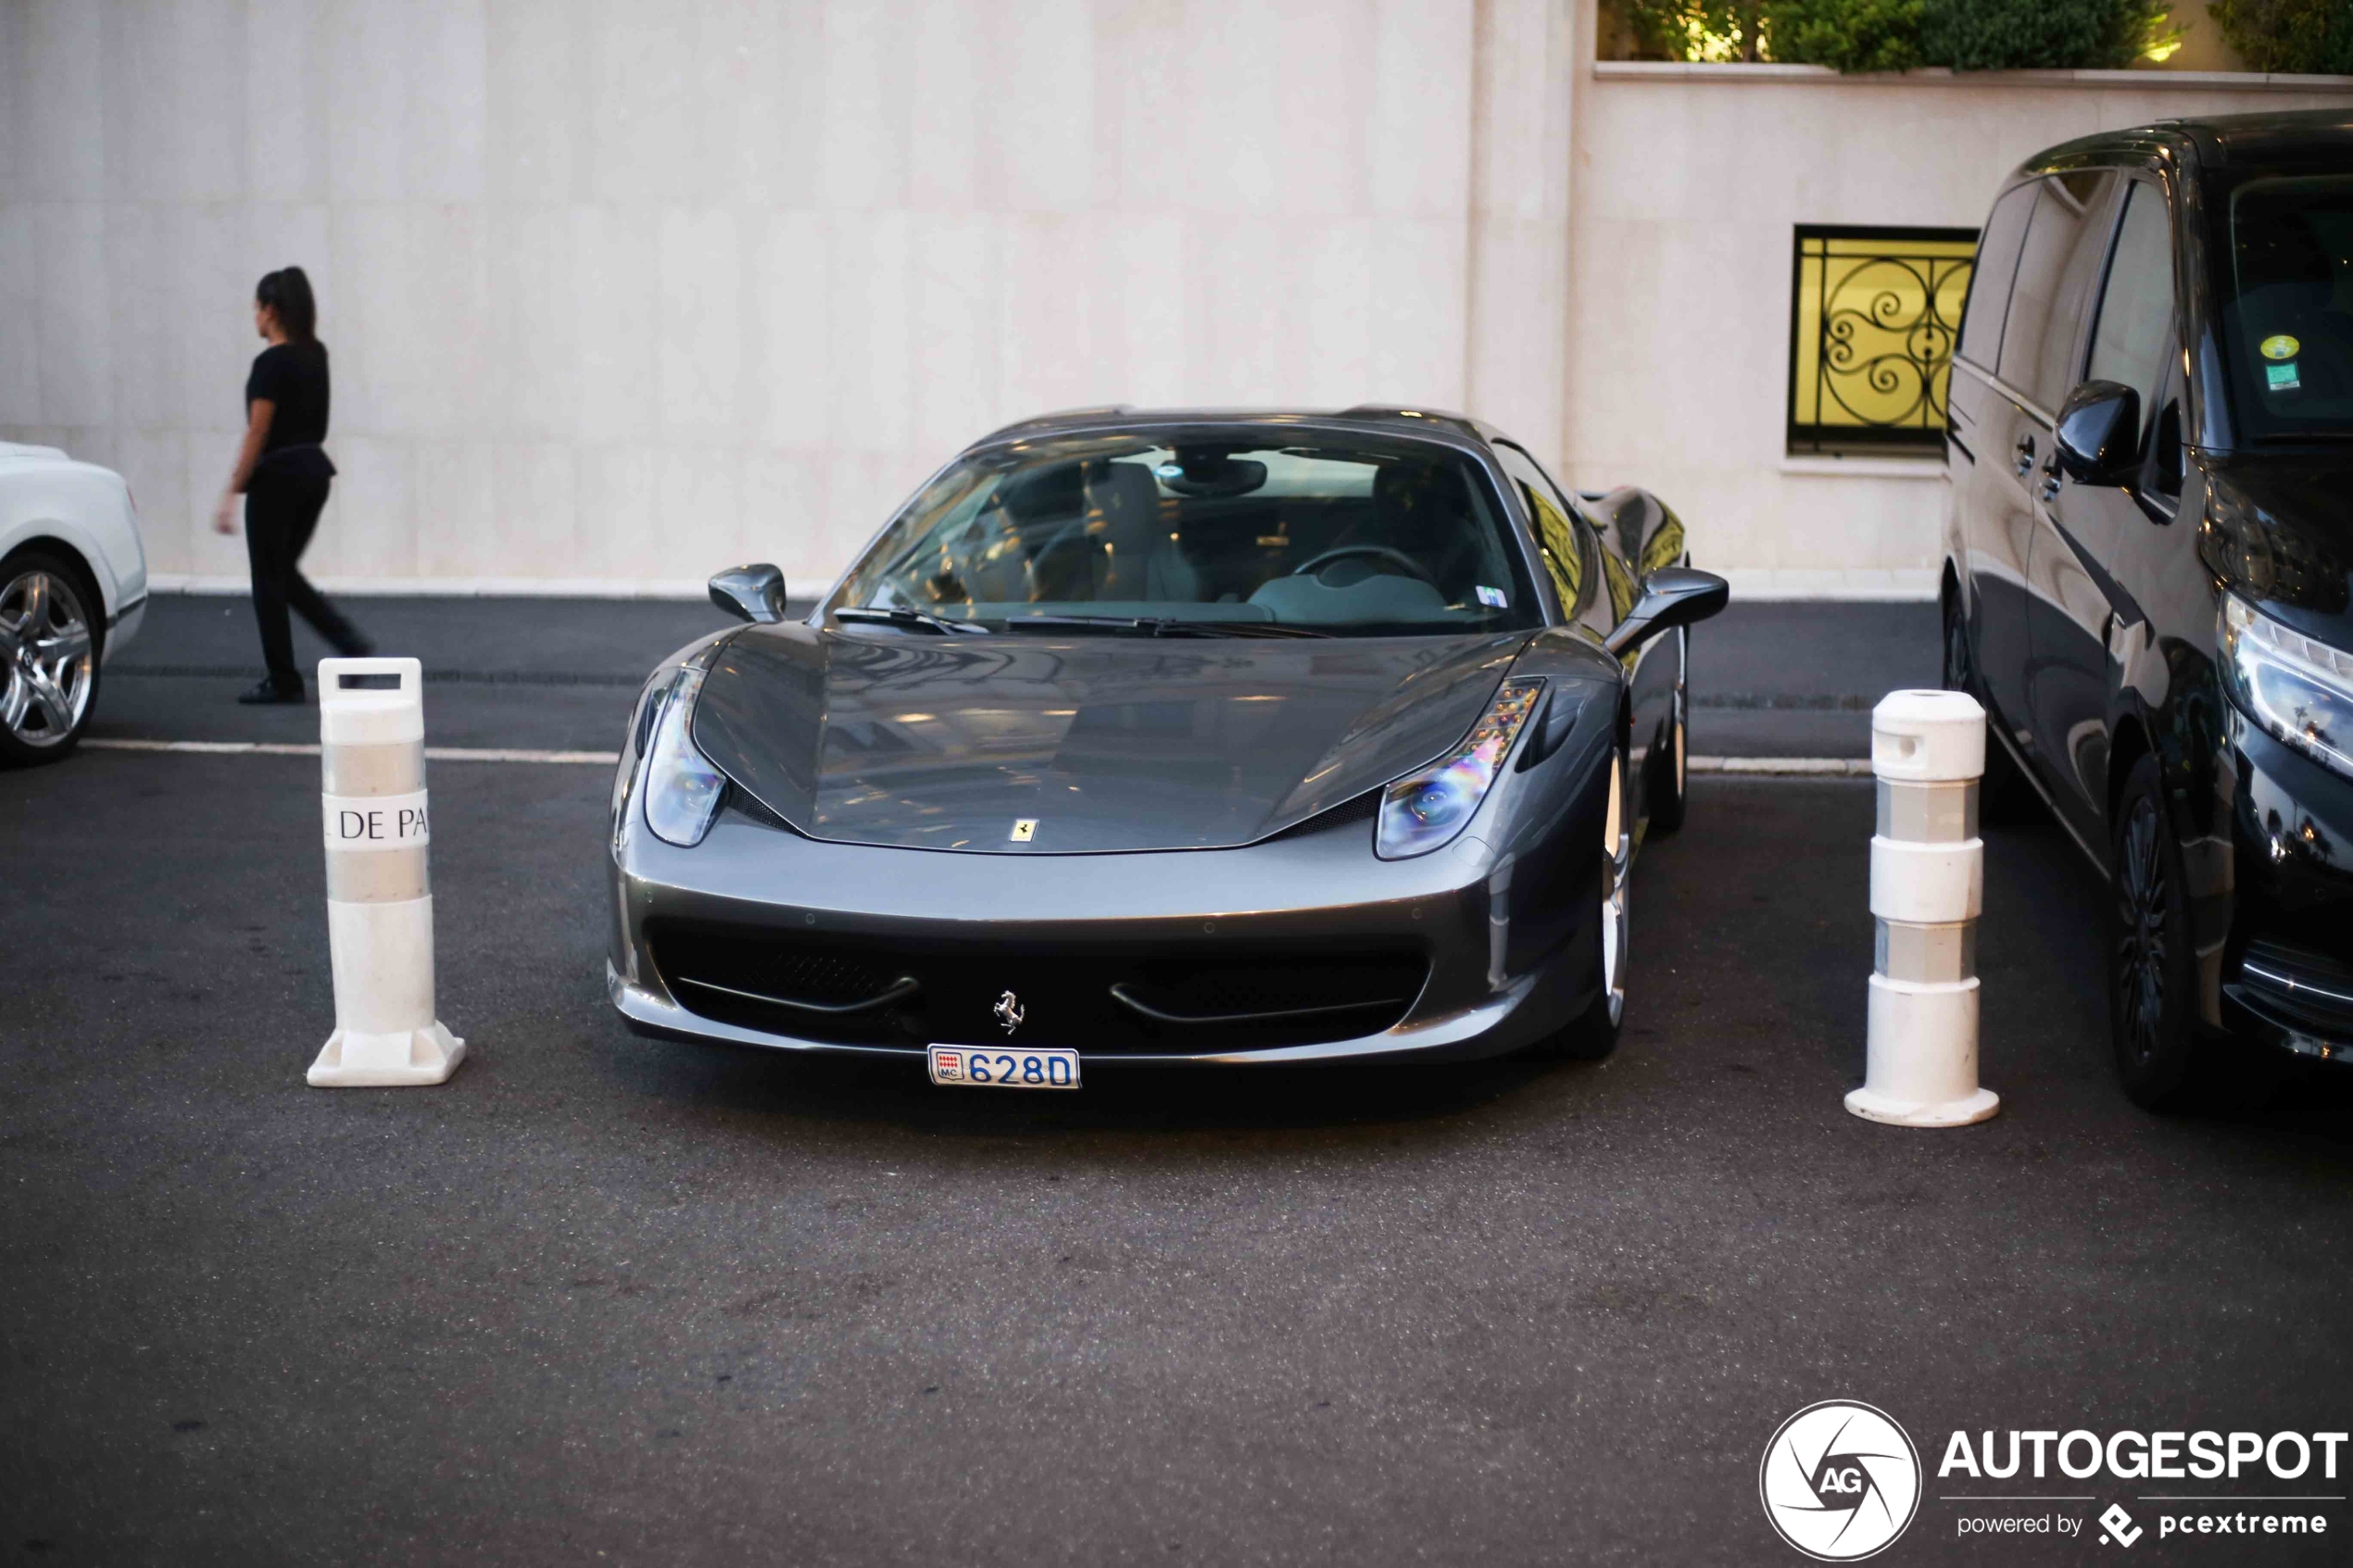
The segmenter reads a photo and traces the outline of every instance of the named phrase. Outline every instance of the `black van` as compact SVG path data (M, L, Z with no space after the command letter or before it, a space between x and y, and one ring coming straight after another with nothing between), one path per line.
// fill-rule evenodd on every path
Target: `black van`
M2032 157L2004 184L1983 230L1951 377L1944 609L1945 684L1974 693L1989 709L1987 815L2032 790L2111 881L2108 996L2116 1061L2128 1094L2145 1105L2177 1104L2286 1053L2335 1061L2353 1054L2353 114L2326 111L2165 122L2072 142Z

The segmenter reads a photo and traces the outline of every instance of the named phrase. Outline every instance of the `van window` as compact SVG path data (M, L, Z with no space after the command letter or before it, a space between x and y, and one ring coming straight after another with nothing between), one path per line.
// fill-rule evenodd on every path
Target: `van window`
M2256 440L2340 439L2353 428L2353 176L2339 172L2283 176L2257 171L2230 191L2227 206L2230 246L2213 279L2221 305L2223 354L2228 367L2230 397L2240 429Z
M2144 418L2153 412L2163 375L2174 299L2171 232L2162 192L2155 185L2138 181L2129 183L2125 210L2109 266L2091 347L2087 378L2120 383L2137 391Z
M2075 383L2073 358L2081 309L2105 248L2106 232L2096 220L2106 208L2114 176L2104 172L2079 172L2043 180L2021 251L2000 350L1999 375L2047 411L2055 408Z
M2008 192L1995 203L1981 237L1959 336L1958 356L1989 369L1996 363L2005 317L2020 249L2039 186L2031 182Z

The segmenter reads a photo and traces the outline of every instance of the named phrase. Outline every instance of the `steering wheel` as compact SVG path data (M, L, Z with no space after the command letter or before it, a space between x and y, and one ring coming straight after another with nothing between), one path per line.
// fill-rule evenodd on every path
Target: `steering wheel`
M1440 586L1433 575L1420 563L1403 552L1389 546L1367 544L1343 546L1323 552L1294 570L1292 575L1315 575L1327 563L1352 557L1372 558L1403 569L1404 572L1436 589Z

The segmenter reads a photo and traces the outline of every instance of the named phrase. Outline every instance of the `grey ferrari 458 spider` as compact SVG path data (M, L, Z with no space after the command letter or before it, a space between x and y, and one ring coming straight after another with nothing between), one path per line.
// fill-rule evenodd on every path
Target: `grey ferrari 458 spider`
M610 998L633 1030L660 1037L909 1058L943 1084L1076 1087L1088 1065L1469 1058L1532 1047L1592 1058L1614 1047L1626 1001L1629 869L1643 834L1675 828L1684 816L1686 627L1726 603L1722 579L1692 570L1677 517L1642 490L1571 496L1500 431L1441 412L1366 407L1338 413L1080 410L1010 426L970 446L918 490L806 620L787 620L774 567L738 567L711 580L713 598L749 622L681 650L653 673L634 712L612 793Z

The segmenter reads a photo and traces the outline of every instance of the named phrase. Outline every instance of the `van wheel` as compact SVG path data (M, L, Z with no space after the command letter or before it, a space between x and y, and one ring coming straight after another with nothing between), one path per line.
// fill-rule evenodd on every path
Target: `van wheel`
M2165 815L2159 769L2154 757L2143 756L2129 774L2114 823L2114 923L2109 958L2110 1023L2117 1070L2128 1096L2142 1106L2156 1108L2171 1102L2185 1082L2195 1044L2195 961L2181 855Z
M54 553L37 548L21 550L0 562L0 764L24 766L57 760L71 751L88 718L98 678L98 633L94 617L98 606L72 564Z

